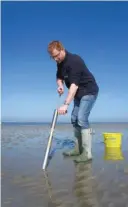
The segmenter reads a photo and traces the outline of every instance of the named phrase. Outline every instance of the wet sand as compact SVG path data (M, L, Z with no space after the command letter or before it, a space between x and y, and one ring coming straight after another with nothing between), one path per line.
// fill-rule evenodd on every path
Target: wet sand
M2 133L1 148L2 158L1 173L2 181L1 179L2 195L2 207L128 207L128 123L111 123L109 124L92 124L93 129L95 130L95 134L93 136L93 143L92 147L93 151L93 162L86 164L75 164L71 158L64 158L62 154L63 149L57 150L49 163L46 174L43 172L42 167L45 149L50 129L50 125L2 125ZM104 146L102 132L111 132L111 131L123 133L122 147L122 151L116 153L121 153L124 158L123 160L105 160L107 157ZM54 136L58 139L73 139L72 126L67 124L62 125L57 125Z

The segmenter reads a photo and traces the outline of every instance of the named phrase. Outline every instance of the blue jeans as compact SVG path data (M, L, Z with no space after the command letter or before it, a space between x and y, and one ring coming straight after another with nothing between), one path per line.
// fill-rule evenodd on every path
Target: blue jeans
M88 129L90 127L89 124L88 118L92 109L97 98L97 95L86 95L82 97L81 100L77 99L74 99L74 107L72 111L71 118L71 122L74 128L75 126L75 128L80 127L82 129Z

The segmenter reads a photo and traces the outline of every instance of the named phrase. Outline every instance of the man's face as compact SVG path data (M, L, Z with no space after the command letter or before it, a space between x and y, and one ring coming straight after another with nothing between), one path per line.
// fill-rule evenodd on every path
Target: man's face
M65 56L65 54L64 50L60 50L60 51L56 49L53 49L51 53L51 57L58 63L62 62Z

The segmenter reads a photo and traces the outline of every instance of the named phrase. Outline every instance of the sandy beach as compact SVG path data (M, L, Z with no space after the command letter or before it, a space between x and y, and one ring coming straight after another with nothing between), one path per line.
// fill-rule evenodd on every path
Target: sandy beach
M23 124L19 125L11 124L13 125L3 124L2 128L1 150L2 154L1 179L2 195L2 207L128 207L128 123L96 123L98 124L91 124L95 132L93 136L93 144L92 148L93 154L93 162L86 164L75 164L71 158L64 158L62 154L63 149L57 149L49 163L46 174L43 172L42 167L44 156L44 154L50 129L50 124L43 124L29 125ZM122 160L107 160L107 157L103 141L103 132L120 132L123 134L122 143L122 150L119 152L123 158ZM57 124L54 137L60 140L67 139L73 139L72 126L69 124Z

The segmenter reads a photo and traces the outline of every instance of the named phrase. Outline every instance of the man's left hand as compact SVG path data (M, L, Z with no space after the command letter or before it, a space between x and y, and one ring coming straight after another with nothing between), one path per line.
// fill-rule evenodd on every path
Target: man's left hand
M58 108L58 114L62 114L60 115L64 114L63 115L67 113L68 106L66 105L62 105L62 106Z

